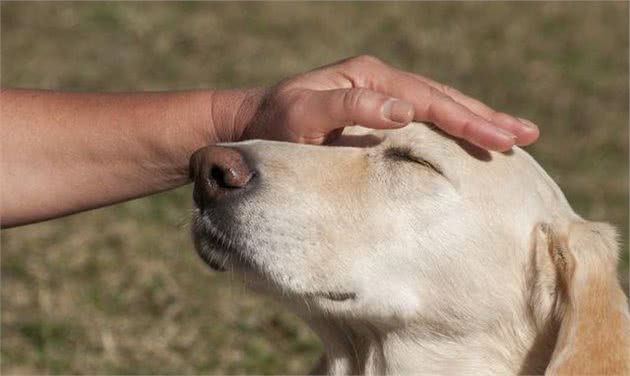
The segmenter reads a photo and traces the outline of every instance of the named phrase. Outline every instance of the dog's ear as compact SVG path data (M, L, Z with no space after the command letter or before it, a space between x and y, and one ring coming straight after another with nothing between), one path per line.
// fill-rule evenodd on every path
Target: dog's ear
M535 317L538 323L554 321L559 332L546 374L630 374L630 322L627 301L617 278L618 245L616 232L612 226L603 223L575 222L569 226L568 234L563 235L547 224L537 225L535 253L536 284L533 289L533 301L544 308L537 312L551 312L553 317Z

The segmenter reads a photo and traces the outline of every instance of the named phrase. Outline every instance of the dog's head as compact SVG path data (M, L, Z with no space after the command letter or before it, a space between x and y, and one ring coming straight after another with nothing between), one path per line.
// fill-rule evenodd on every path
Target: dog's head
M303 316L333 316L341 319L362 320L375 326L390 327L414 325L434 334L447 336L471 330L484 330L498 323L528 320L540 328L596 295L602 291L588 291L588 278L597 277L602 289L609 290L619 299L614 272L616 251L607 229L586 223L572 211L559 188L530 156L518 148L508 153L492 153L453 139L425 124L415 124L399 130L371 131L357 127L348 129L332 146L313 146L267 141L253 141L202 148L190 159L197 208L192 229L199 255L216 269L227 269L243 275L248 286L270 292L292 306ZM581 256L590 252L599 256ZM606 272L610 278L599 278Z

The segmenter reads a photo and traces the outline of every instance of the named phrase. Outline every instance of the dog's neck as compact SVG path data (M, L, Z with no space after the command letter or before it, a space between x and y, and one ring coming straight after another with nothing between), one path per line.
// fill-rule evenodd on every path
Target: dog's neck
M411 326L397 329L384 329L370 325L328 320L324 321L308 320L311 326L323 341L326 352L326 361L314 372L334 375L361 374L467 374L539 374L543 373L553 349L555 332L545 336L537 334L532 327L497 326L486 331L466 333L458 333L453 336L431 334L427 328Z

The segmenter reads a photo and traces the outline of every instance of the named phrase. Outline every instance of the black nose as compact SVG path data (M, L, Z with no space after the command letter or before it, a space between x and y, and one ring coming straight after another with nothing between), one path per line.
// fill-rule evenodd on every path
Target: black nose
M214 146L208 146L198 150L191 156L190 163L190 176L194 183L193 198L197 205L202 209L206 207L209 203L218 199L226 195L237 191L247 186L254 174L247 164L242 154L237 150L233 148Z

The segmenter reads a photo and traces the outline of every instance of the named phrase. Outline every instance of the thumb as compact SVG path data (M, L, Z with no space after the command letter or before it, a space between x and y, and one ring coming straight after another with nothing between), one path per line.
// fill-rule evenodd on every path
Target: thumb
M327 128L320 131L328 132L349 125L356 124L375 129L400 128L412 121L414 116L414 108L410 103L364 88L352 88L321 91L313 91L308 101L308 106L323 119L320 125Z

